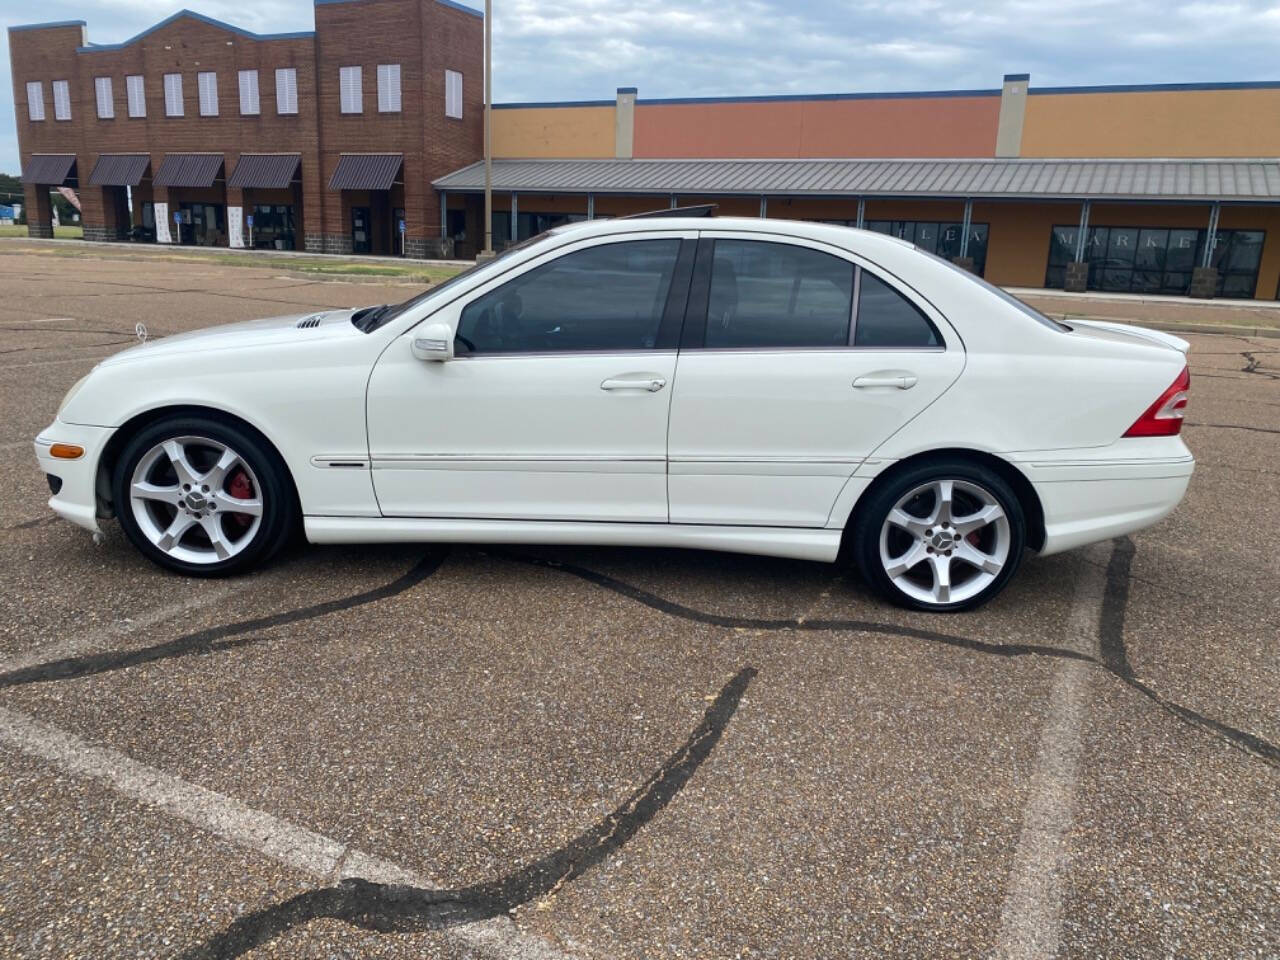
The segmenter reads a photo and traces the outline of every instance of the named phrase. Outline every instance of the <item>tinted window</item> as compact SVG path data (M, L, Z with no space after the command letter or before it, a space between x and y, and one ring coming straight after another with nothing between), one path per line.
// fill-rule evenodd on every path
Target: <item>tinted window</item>
M537 352L618 351L654 348L680 246L679 239L660 239L602 245L566 255L526 273L472 302L464 309L458 327L458 352L494 353Z
M752 347L827 347L847 345L852 303L854 264L822 252L792 245L756 241L716 240L709 293L705 346L709 348Z
M918 308L895 290L864 269L861 276L859 302L854 345L861 347L922 347L941 346L941 341L934 327Z

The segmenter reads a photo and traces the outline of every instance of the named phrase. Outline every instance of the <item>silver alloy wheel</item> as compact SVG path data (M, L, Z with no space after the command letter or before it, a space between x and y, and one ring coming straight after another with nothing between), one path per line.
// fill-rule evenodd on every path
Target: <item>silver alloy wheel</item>
M144 535L156 547L174 559L193 564L215 564L235 556L250 544L262 524L263 512L262 487L248 462L228 445L206 437L180 436L157 443L138 462L130 481L129 492L132 515ZM230 487L249 496L235 496Z
M899 590L920 602L939 606L966 601L981 592L994 581L1008 561L1011 538L1009 521L998 500L988 490L968 480L946 478L919 485L898 500L885 519L880 536L880 560L887 575Z

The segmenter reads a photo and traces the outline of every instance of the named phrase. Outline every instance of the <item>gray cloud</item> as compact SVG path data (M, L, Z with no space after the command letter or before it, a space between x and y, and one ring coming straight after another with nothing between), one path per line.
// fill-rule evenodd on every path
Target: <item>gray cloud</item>
M998 87L1002 73L1030 71L1034 84L1047 85L1276 79L1273 54L1280 39L1280 3L1249 0L1174 2L1164 0L988 0L965 7L948 0L737 0L495 0L495 91L497 100L610 99L617 85L639 86L641 97L657 97ZM38 7L40 20L87 19L92 41L115 42L128 38L181 7L144 0L49 0ZM188 0L199 12L260 32L310 29L313 20L310 0ZM17 171L17 147L6 49L0 80L0 170ZM28 22L33 8L12 0L1 0L0 25Z

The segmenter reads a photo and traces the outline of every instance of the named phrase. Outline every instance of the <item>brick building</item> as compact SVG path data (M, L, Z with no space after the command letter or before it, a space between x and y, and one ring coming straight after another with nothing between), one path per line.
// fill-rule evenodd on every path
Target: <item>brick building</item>
M9 40L28 223L32 236L52 236L49 189L70 186L80 198L86 239L123 239L130 233L160 242L419 256L448 254L434 179L482 155L483 87L483 27L480 13L449 0L316 0L314 31L260 35L184 10L121 44L91 44L83 20L10 28Z

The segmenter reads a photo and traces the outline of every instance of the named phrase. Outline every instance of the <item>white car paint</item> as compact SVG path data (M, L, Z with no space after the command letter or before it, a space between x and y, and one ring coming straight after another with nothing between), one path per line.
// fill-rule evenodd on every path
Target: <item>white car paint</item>
M315 542L435 540L689 546L832 561L857 500L880 473L906 458L938 450L974 450L1008 462L1031 482L1044 510L1043 554L1140 529L1172 511L1184 493L1195 463L1180 437L1122 438L1124 431L1182 371L1186 342L1152 331L1091 322L1066 332L1044 325L951 266L893 238L848 228L789 221L720 218L599 221L575 224L466 276L370 334L355 328L348 310L326 312L304 329L295 316L235 324L149 342L106 359L69 393L56 419L35 442L41 469L64 480L49 506L60 515L92 531L106 515L103 451L114 434L137 417L176 405L221 410L253 425L279 449L297 487L308 537ZM747 237L815 247L862 265L912 300L943 333L945 350L677 350L614 354L460 357L438 364L413 356L413 331L425 321L453 325L469 300L571 249L634 237ZM912 388L852 388L855 378L915 377ZM52 442L80 444L86 453L77 461L55 460L47 453ZM602 383L621 379L663 386L602 390Z

